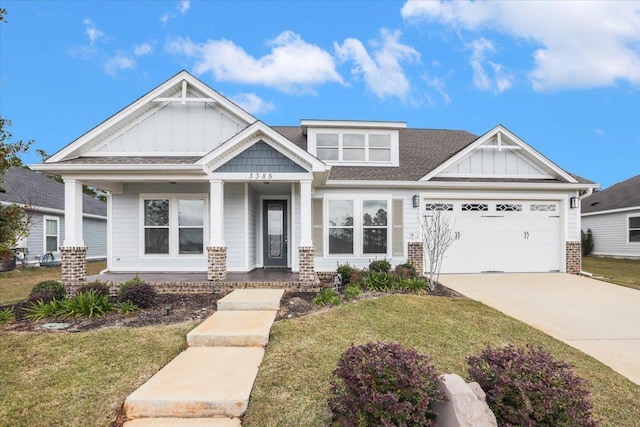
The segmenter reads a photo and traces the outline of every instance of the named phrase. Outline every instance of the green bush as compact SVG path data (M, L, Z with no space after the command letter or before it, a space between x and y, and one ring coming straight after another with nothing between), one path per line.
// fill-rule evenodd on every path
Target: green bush
M113 304L108 296L100 295L95 290L90 290L83 293L79 293L73 298L65 300L61 303L64 315L77 317L84 316L91 318L101 316L114 309Z
M338 264L336 271L337 273L341 275L342 281L342 285L345 286L352 282L350 280L356 269L347 263L344 264Z
M477 356L468 357L468 371L471 379L479 384L485 392L487 403L496 416L498 425L511 426L543 426L590 427L598 425L593 416L589 393L585 386L585 381L575 375L570 365L563 361L554 359L552 355L543 349L528 345L523 348L510 345L508 347L493 349L488 347Z
M417 272L415 266L410 262L405 263L397 265L395 269L395 275L399 280L417 278Z
M589 256L593 252L594 246L594 240L592 231L589 227L585 233L582 229L581 232L581 246L582 256Z
M120 313L120 314L124 314L126 315L138 310L138 308L133 302L126 300L128 301L121 301L114 303L114 309Z
M50 289L54 291L54 298L58 300L64 299L66 295L66 290L63 284L57 281L53 280L43 281L38 283L32 288L31 293L32 294L42 291Z
M430 402L444 399L438 388L438 375L430 359L413 349L407 349L397 343L370 343L358 346L352 346L344 352L339 360L331 381L331 396L328 402L329 407L333 414L334 425L347 427L374 426L428 426L434 423L436 413L429 409Z
M346 301L350 301L354 299L360 295L361 291L360 284L356 283L352 283L348 285L344 288L343 295L343 299Z
M40 291L32 292L29 297L28 300L29 303L41 302L48 303L56 299L55 297L55 293L53 289L45 289Z
M25 312L24 317L28 319L37 321L49 317L53 317L63 315L65 314L64 303L58 300L54 299L48 302L46 302L41 300L32 302L30 307L24 309Z
M338 294L331 288L325 288L319 292L313 300L313 303L317 305L327 306L327 305L331 306L340 304L341 300Z
M364 278L368 272L367 270L357 269L354 268L349 280L349 284L354 284L363 285L364 283Z
M4 324L9 323L11 322L14 316L14 312L13 308L9 307L7 308L0 309L0 324Z
M396 280L394 276L390 274L385 272L369 271L364 278L364 284L367 290L374 291L386 292L390 292L396 290L397 288Z
M125 282L120 291L120 301L130 301L139 308L143 309L151 307L155 304L156 296L156 291L152 286L143 282L133 283Z
M369 265L369 271L372 272L382 272L387 273L391 270L391 265L389 261L385 259L381 260L376 260L372 261Z
M411 292L416 292L427 289L427 283L424 279L418 278L408 278L400 281L399 287L404 290Z

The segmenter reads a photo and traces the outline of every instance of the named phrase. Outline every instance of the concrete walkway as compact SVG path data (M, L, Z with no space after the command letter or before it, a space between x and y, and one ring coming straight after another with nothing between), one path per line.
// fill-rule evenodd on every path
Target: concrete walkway
M250 394L268 341L270 329L276 315L284 290L260 289L244 289L234 291L218 301L218 311L188 334L187 341L189 348L180 354L126 399L124 408L128 419L124 427L176 426L197 427L237 427L241 425L239 419L246 411Z
M580 276L558 273L540 273L536 274L494 274L442 275L439 280L446 286L528 324L572 346L597 359L634 382L640 385L640 291Z

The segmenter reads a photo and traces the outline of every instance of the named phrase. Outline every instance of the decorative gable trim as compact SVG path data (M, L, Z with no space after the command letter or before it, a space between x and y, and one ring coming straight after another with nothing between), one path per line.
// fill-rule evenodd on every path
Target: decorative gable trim
M170 102L206 102L216 105L247 124L254 123L257 119L189 73L183 70L133 103L121 110L50 157L45 163L54 163L75 157L74 154L87 144L91 143L95 139L107 133L131 116L137 115L145 117ZM203 94L201 98L187 97L187 90L188 86ZM167 96L179 92L182 96L174 97Z
M263 142L265 143L304 169L311 172L324 172L328 171L330 167L306 151L296 145L277 132L272 129L262 122L257 121L246 128L201 158L194 164L203 166L213 172L258 142Z
M486 178L502 178L549 179L558 177L570 183L578 183L576 179L541 154L502 125L499 125L478 138L472 143L427 174L420 179L420 181L428 181L435 177L461 177ZM455 174L448 171L475 152L483 149L509 150L514 153L518 158L528 162L533 169L531 173L514 175L515 174ZM497 143L492 145L488 144L496 137ZM508 142L502 139L506 137Z

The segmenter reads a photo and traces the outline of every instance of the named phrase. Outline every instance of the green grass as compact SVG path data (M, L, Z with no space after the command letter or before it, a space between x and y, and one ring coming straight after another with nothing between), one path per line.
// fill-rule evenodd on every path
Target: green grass
M182 323L177 325L139 328L106 329L82 333L30 333L0 332L0 426L107 426L113 421L125 398L180 352L184 346L186 333L195 325Z
M594 257L582 257L582 270L593 274L597 276L602 276L604 281L640 290L640 260L621 259Z
M466 378L466 356L477 353L487 345L499 346L511 343L517 345L532 343L573 364L578 375L588 380L596 415L604 426L637 426L640 419L640 386L634 384L594 359L520 322L472 300L398 295L343 305L326 312L274 324L271 338L252 393L243 426L326 426L331 417L326 404L329 393L329 380L341 353L350 345L379 340L393 340L414 348L432 357L437 368L442 373L456 373Z
M25 299L27 298L33 286L39 282L46 280L55 280L60 281L61 277L60 267L48 268L44 267L21 269L0 273L0 304L7 304ZM106 268L106 262L91 262L87 264L87 276L95 275Z

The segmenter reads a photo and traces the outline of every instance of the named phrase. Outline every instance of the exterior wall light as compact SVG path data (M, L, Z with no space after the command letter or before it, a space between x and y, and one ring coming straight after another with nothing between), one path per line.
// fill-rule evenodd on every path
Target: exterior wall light
M420 203L419 202L419 195L415 194L412 198L413 207L415 208L419 207Z
M579 207L579 198L574 196L570 198L570 207L571 209L575 209Z

